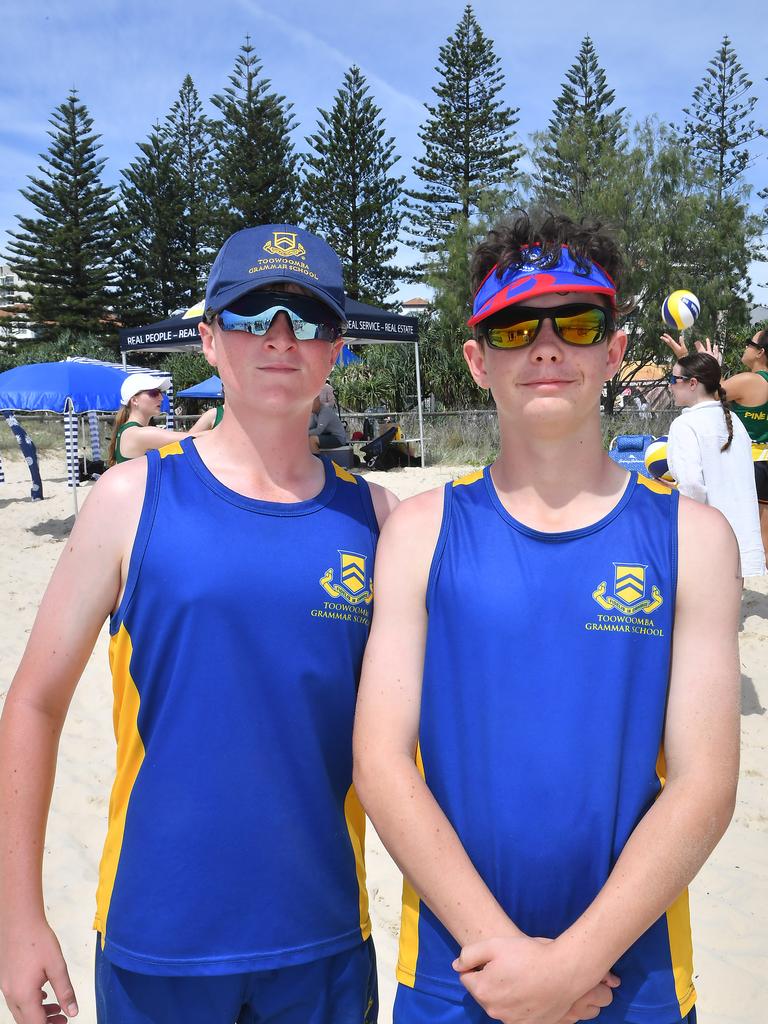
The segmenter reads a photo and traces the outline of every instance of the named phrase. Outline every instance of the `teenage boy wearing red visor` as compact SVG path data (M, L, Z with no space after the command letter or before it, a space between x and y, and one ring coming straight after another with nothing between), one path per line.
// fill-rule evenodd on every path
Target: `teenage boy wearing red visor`
M375 615L364 663L355 727L355 781L364 806L405 877L395 1022L558 1024L597 1017L605 1024L668 1024L695 1019L687 887L717 843L732 815L738 766L739 688L737 637L740 584L735 540L722 515L613 464L601 444L599 401L602 385L619 370L627 339L616 324L622 257L606 231L550 216L537 226L523 215L491 232L475 253L472 267L475 296L465 357L475 382L492 391L499 415L500 454L492 466L400 504L386 525L377 553Z

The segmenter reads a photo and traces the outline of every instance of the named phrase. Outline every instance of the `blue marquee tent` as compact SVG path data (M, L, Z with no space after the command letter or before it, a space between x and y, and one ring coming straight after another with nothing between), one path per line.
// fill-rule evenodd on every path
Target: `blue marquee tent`
M197 384L177 392L178 397L201 399L218 399L223 397L223 386L220 379L216 374Z
M336 365L340 366L344 366L361 361L360 357L358 356L345 344L342 348L336 360Z
M99 412L115 412L121 406L120 389L129 372L119 366L92 360L72 358L60 362L31 364L15 367L0 374L0 410L3 414L21 411L50 412L64 416L65 445L69 485L73 490L74 506L77 513L76 488L79 476L77 462L77 416L89 413L92 443L98 446L98 426L94 413ZM15 430L20 446L23 440ZM30 464L33 480L35 475Z
M103 364L66 360L61 362L32 364L15 367L0 374L0 409L32 411L47 411L62 414L68 411L79 414L91 411L116 411L120 406L120 388L127 375L123 369Z

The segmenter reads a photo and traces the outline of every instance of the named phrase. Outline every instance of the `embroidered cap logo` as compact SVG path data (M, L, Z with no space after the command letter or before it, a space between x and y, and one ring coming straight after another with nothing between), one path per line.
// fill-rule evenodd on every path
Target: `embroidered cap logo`
M272 240L265 243L263 249L270 254L288 257L303 257L306 252L305 247L296 241L296 232L274 231Z

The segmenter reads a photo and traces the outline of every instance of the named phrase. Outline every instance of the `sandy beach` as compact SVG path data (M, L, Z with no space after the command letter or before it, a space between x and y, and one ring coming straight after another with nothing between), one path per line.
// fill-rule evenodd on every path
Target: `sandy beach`
M691 888L699 1024L764 1024L768 986L768 637L768 577L750 580L745 591L741 633L743 754L738 802L734 820L727 834ZM109 793L115 761L111 688L107 664L107 632L104 628L76 693L63 734L46 845L45 888L47 913L64 949L81 1008L80 1021L95 1022L92 979L94 936L90 929L94 906L97 866L105 833ZM64 457L47 456L40 461L47 500L31 502L27 467L15 456L3 458L6 481L0 488L0 703L5 696L31 628L37 605L73 522L71 491L67 491ZM370 829L368 845L368 877L379 966L383 1024L391 1020L400 894L400 874ZM460 468L407 469L369 475L405 498L461 474ZM13 1024L5 1005L0 1010L0 1024ZM87 498L88 485L79 488L80 503Z

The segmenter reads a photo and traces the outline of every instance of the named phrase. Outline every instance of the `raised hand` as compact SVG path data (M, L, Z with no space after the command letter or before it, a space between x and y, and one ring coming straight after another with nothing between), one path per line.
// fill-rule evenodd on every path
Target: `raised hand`
M694 344L697 351L712 355L717 360L718 364L722 365L722 353L716 343L713 344L708 336L703 343L697 340Z
M682 358L688 354L688 350L683 336L681 333L680 340L676 339L668 333L666 333L661 335L661 339L672 351L676 358Z

